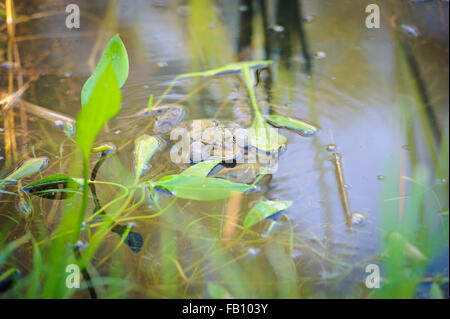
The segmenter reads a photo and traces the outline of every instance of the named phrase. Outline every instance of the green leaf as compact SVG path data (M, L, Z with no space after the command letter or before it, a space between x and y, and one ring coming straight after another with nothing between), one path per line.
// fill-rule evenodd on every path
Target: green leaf
M292 205L292 201L260 201L250 210L244 220L243 225L245 228L249 228L266 218L279 212L287 209Z
M214 69L204 71L187 73L179 75L176 79L203 76L207 77L214 76L218 76L234 74L241 74L244 68L248 68L252 70L256 70L267 66L273 63L269 60L256 60L254 61L246 61L228 64L222 67Z
M44 178L40 180L29 184L22 188L23 191L31 194L37 196L49 199L64 199L69 197L75 194L79 189L81 185L76 181L67 175L65 174L55 174ZM59 197L56 195L59 194Z
M293 130L303 135L308 136L315 134L317 130L317 128L309 124L299 120L279 115L275 115L271 114L272 115L266 115L264 116L273 126L285 128Z
M21 274L22 274L19 269L15 268L10 268L4 272L0 272L0 287L3 288L10 289L20 281ZM1 291L4 292L4 291L5 290Z
M135 161L135 165L136 177L140 177L145 170L147 164L159 148L161 144L161 140L156 137L147 135L144 134L136 139L134 143L135 147L133 153Z
M196 164L188 168L181 173L181 175L193 176L206 177L211 171L211 170L221 162L221 160L206 160L208 161L203 161Z
M223 179L197 176L177 175L169 175L156 182L153 183L153 187L163 188L171 192L174 196L186 199L207 201L228 198L236 192L244 192L249 190L253 187L246 184L236 183Z
M256 113L253 123L251 127L249 140L249 144L258 149L264 151L269 152L273 152L279 150L287 141L286 137L278 133L278 130L268 125L262 118L260 114Z
M406 257L411 261L417 263L423 263L427 261L427 257L421 252L421 250L411 243L412 242L407 241L403 235L397 232L393 232L389 234L387 238L389 245L397 245L401 247L405 256Z
M208 283L207 288L209 295L214 299L231 299L233 298L231 294L228 291L228 290L221 285L214 284Z
M247 61L234 63L225 65L225 66L214 69L204 71L196 72L185 73L179 75L174 78L169 86L155 104L157 107L164 98L172 89L177 81L182 79L196 77L207 77L227 75L235 74L240 75L245 75L246 69L250 75L250 81L253 86L253 75L249 73L251 69L253 71L265 67L273 63L272 61L268 60L257 60L255 61ZM148 106L147 108L137 113L139 115L148 113Z
M25 161L17 168L11 173L0 181L0 185L5 184L13 183L17 181L30 176L36 173L41 171L47 167L49 162L49 158L45 156L44 157L40 157L29 159Z
M443 299L445 298L441 288L440 289L440 285L436 282L433 282L430 288L430 299Z
M114 144L109 143L105 143L93 148L92 148L91 152L94 153L101 153L107 155L108 155L115 152L117 148Z
M81 103L83 108L88 103L93 93L95 87L106 66L111 63L116 76L119 89L123 86L128 76L129 68L129 63L126 49L118 34L116 34L110 41L106 47L93 73L84 84L81 93Z
M78 115L76 121L76 133L75 138L84 155L85 159L88 160L90 152L92 148L94 140L107 121L108 121L120 112L121 95L116 76L111 63L108 63L101 75L99 76L88 102L81 110Z

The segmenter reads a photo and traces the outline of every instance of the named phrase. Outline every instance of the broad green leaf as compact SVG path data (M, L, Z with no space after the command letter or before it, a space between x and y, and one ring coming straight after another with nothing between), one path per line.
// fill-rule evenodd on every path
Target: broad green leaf
M275 115L271 114L272 115L267 115L263 116L269 121L269 123L277 127L287 128L295 131L303 135L309 136L315 134L317 130L317 128L309 124L299 120L279 115Z
M208 283L207 288L209 295L214 299L231 299L233 298L231 294L228 291L228 290L221 285L214 284Z
M86 160L88 159L95 139L97 135L104 125L120 111L121 95L116 76L111 63L108 63L101 75L98 78L98 80L92 92L91 97L86 105L82 108L77 117L76 122L76 133L75 137L78 144L81 149Z
M37 196L49 199L64 199L69 197L75 194L79 189L81 185L76 181L67 175L65 174L55 174L44 178L40 180L29 184L22 188L23 191L31 194Z
M222 160L206 160L208 161L203 161L196 164L188 168L181 173L181 175L196 176L204 177L208 175L214 167L218 165L221 161Z
M151 158L159 148L161 145L161 140L156 137L144 134L136 139L134 143L135 144L133 155L134 155L135 165L136 177L140 177L145 170L147 165Z
M41 171L47 167L49 162L49 158L45 156L41 157L33 158L25 161L17 168L11 173L4 178L0 180L0 185L5 184L13 183L17 181L30 176L36 173Z
M255 117L250 131L249 144L258 149L263 151L270 152L278 151L287 141L286 137L280 134L279 134L278 130L272 127L265 122L259 114L255 114Z
M116 34L110 41L106 47L93 73L84 84L81 93L81 103L83 108L88 103L93 93L95 87L106 66L111 63L116 76L119 89L123 86L128 76L129 68L129 63L126 49L118 34Z
M249 228L266 218L277 213L285 210L292 205L292 201L260 201L250 210L244 220L243 225L245 228Z
M153 183L153 187L163 188L171 192L176 197L187 199L208 201L222 199L230 197L234 192L244 192L250 190L252 186L245 184L232 182L224 179L216 178L181 175L169 175L156 182Z

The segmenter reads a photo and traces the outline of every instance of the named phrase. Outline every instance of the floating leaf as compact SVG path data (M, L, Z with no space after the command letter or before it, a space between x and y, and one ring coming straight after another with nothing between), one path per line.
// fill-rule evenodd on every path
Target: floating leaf
M305 136L310 136L316 134L317 128L311 125L300 120L278 115L270 114L272 115L265 115L266 120L271 124L276 127L287 128L295 131Z
M41 171L47 167L49 162L49 158L45 156L44 157L40 157L29 159L25 161L17 168L11 173L7 176L4 179L0 180L0 186L3 184L9 184L30 176L36 173Z
M92 92L92 94L88 102L79 113L76 120L76 140L81 149L86 160L88 159L95 139L97 135L107 121L114 117L120 111L121 95L117 80L116 75L111 63L108 63L99 77Z
M117 79L118 87L121 88L124 84L128 76L129 68L129 63L126 49L120 37L116 34L110 41L106 47L93 73L84 84L81 93L81 103L83 108L88 103L100 78L108 64L111 64Z
M245 83L251 100L251 104L255 113L253 122L251 127L249 140L249 144L254 147L258 149L263 151L270 152L276 151L282 147L286 142L286 137L280 134L279 135L277 130L267 124L263 118L257 104L255 93L253 85L253 73L248 65L244 65L242 68L242 72L243 78Z
M114 144L109 143L105 143L93 148L92 148L91 152L94 153L101 153L104 155L108 155L115 152L117 148Z
M245 70L248 70L251 85L255 84L254 83L254 74L250 72L263 68L273 63L271 60L257 60L253 61L246 61L229 64L219 68L203 71L197 72L193 72L181 74L177 76L173 79L171 83L164 93L158 100L154 105L159 105L163 99L171 90L177 81L182 79L196 77L208 77L228 75L236 74L237 75L244 75ZM140 111L136 115L149 115L149 105L148 107ZM151 98L151 102L153 102L152 95ZM150 99L149 102L150 105Z
M80 184L69 176L65 174L55 174L44 178L40 180L27 185L21 189L24 191L31 194L37 196L49 199L65 199L70 197L76 193L79 190Z
M259 114L255 114L255 118L252 125L250 131L249 144L254 147L258 149L263 151L270 152L278 151L287 141L286 137L278 133L278 130L268 125L262 118Z
M235 192L244 192L250 190L252 186L245 184L237 183L222 179L206 177L181 175L169 175L156 182L153 183L153 187L163 188L171 192L175 196L180 198L205 201L222 199L230 197Z
M233 298L231 294L228 291L228 290L221 285L214 284L208 283L207 288L209 295L214 299L231 299Z
M267 218L275 214L285 210L292 205L292 201L260 201L249 211L243 223L245 228L249 228L262 220Z
M203 76L207 77L214 76L219 76L235 74L241 74L244 68L248 68L252 70L256 70L267 66L273 63L269 60L257 60L255 61L246 61L229 64L225 65L225 66L214 69L198 72L187 73L179 75L176 79Z
M135 145L134 151L133 153L135 161L135 169L137 177L141 176L146 169L146 167L151 158L159 148L162 144L161 140L156 137L147 135L144 134L136 139L134 143Z
M221 161L222 160L206 160L208 161L203 161L196 164L188 168L181 173L181 175L194 176L204 177L208 175L214 167L218 165Z

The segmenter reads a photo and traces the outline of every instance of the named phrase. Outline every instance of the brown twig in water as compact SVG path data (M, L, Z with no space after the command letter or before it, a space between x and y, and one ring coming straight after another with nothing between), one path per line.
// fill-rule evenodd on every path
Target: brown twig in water
M5 142L5 157L7 161L13 160L14 162L17 151L16 141L14 129L14 115L12 111L10 111L5 114L4 118L5 136L4 134ZM14 18L13 0L5 0L6 13L8 38L7 47L7 60L13 64L13 56L12 52L15 35ZM14 90L14 86L13 71L11 67L8 71L8 93L11 94Z
M349 202L347 192L345 187L345 183L341 159L342 158L341 154L337 153L333 153L333 160L335 164L336 169L336 173L339 185L341 197L344 208L344 209L346 216L346 220L347 224L349 224L351 219L351 214Z
M221 238L222 242L227 243L233 240L233 236L235 231L238 220L238 215L241 208L242 197L242 193L237 193L229 198L227 202L226 209L225 222L223 226L223 229Z
M20 102L26 106L26 111L31 114L49 121L55 122L56 121L61 121L65 123L68 123L73 126L75 125L75 119L69 116L46 108L29 102L24 100L20 100L22 101Z
M25 110L23 104L20 104L19 107L20 120L20 124L22 131L22 137L21 135L22 143L22 153L25 153L26 146L28 143L28 125ZM17 73L16 80L19 88L25 88L23 77L23 72L21 62L20 55L17 43L14 40L13 44L13 48L14 60L16 65ZM26 85L30 86L29 85L30 81L28 81Z
M18 83L19 89L16 91L11 93L6 97L0 101L0 105L5 104L2 110L2 113L7 113L14 106L16 102L24 93L29 87L31 83L37 79L39 75L33 75L24 85L23 82L23 77L20 78L20 82L18 78Z
M56 39L75 38L83 36L87 37L90 36L95 36L95 33L90 31L79 31L81 32L76 32L72 33L68 32L56 33L49 34L47 33L43 34L39 34L20 36L16 37L16 42L28 41L46 39Z

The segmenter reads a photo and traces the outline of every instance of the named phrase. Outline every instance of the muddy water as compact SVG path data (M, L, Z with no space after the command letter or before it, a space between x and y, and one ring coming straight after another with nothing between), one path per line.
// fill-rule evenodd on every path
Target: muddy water
M81 30L71 31L64 28L64 14L20 25L21 34L46 34L47 39L24 40L21 44L25 56L42 52L58 37L58 44L43 64L40 78L25 95L25 100L75 117L80 107L79 96L82 84L90 74L89 57L98 56L110 36L118 32L126 45L130 60L129 78L122 90L123 98L122 111L99 136L97 142L112 142L119 147L118 155L106 161L100 179L124 183L132 166L131 143L141 132L152 132L147 118L130 119L125 117L145 108L150 93L159 98L175 75L221 66L237 60L273 59L275 63L269 72L264 72L256 90L260 105L269 112L288 115L305 120L319 127L317 135L308 138L284 130L288 140L287 151L281 155L278 170L266 182L260 194L271 200L291 200L295 203L286 212L290 222L283 218L272 234L261 237L262 226L235 244L223 259L201 264L200 278L190 266L200 258L212 255L194 239L188 244L182 229L197 219L203 222L198 230L209 240L224 231L224 215L231 202L205 203L181 201L161 223L136 221L136 229L144 236L145 246L137 256L126 250L118 253L124 260L129 279L148 290L160 276L154 274L160 264L158 250L161 245L158 232L168 224L178 231L180 264L196 280L180 289L178 296L197 297L204 295L204 282L217 281L216 267L232 260L248 285L250 296L258 297L257 288L265 287L263 298L283 296L276 286L278 270L274 265L275 251L286 244L291 230L294 244L286 254L298 272L302 297L362 297L365 293L358 290L365 281L364 267L380 254L380 217L383 185L396 176L390 176L387 167L392 160L405 162L403 175L409 176L412 162L418 161L433 170L435 164L426 151L426 142L420 138L411 139L405 131L405 115L396 108L398 93L408 84L398 76L398 65L402 59L398 52L398 38L407 43L407 53L414 52L436 122L432 124L444 135L448 121L448 3L436 1L398 4L385 2L381 6L381 29L367 29L364 24L366 16L364 4L353 1L314 1L278 8L276 2L270 2L266 8L239 1L219 1L200 9L194 0L182 6L174 1L151 1L115 2L93 1L82 7ZM206 80L183 80L164 100L168 103L179 102L186 108L186 120L213 117L236 120L233 104L236 96L245 109L248 104L246 93L238 77L211 79L200 91ZM60 147L65 138L60 129L34 117L30 123L30 148L39 155L49 155L53 164L48 171L60 172L67 168L70 156ZM342 154L342 169L351 212L358 212L366 218L359 224L348 226L332 155L333 151ZM180 168L168 161L167 148L153 160L149 177ZM44 202L51 211L41 218L45 227L52 227L60 208ZM240 215L244 217L248 206L258 198L254 195L240 199ZM117 237L110 236L99 260L117 243ZM62 10L61 6L50 3L34 10ZM132 215L149 214L147 201L143 208L133 211ZM136 296L161 296L159 292L154 294L137 289ZM103 201L111 200L114 194L99 191ZM98 269L107 275L107 262ZM12 198L9 214L16 214ZM97 41L99 53L92 56ZM434 181L448 176L434 176ZM419 151L412 155L411 148ZM264 19L262 9L267 11Z

